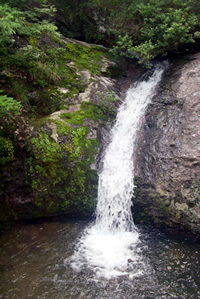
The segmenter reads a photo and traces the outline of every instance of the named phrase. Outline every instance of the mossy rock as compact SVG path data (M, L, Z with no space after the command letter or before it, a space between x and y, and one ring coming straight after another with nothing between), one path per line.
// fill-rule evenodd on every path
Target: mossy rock
M66 136L67 138L63 143L61 138L59 143L52 140L46 132L42 129L38 131L37 136L30 139L30 145L31 157L27 159L26 164L27 182L32 188L34 195L34 211L35 215L40 216L67 213L77 213L85 215L89 215L94 211L95 203L95 199L97 195L97 185L98 179L96 170L91 169L91 164L95 162L95 157L98 151L99 143L98 139L88 139L89 128L85 126L73 129L59 121L54 121L58 129L60 137Z
M15 52L16 63L12 69L12 64L8 64L9 72L2 72L2 89L22 103L22 124L12 130L12 138L6 137L9 141L2 151L2 159L6 159L4 167L4 176L2 186L9 185L2 194L5 205L1 205L3 211L0 216L0 221L7 221L11 219L42 217L61 214L73 214L90 215L94 212L97 194L98 176L94 166L100 145L100 129L109 120L113 120L116 114L116 109L99 103L81 102L76 94L83 93L90 84L98 82L99 77L102 73L102 64L105 59L108 63L112 56L107 50L96 46L87 47L69 42L54 36L47 35L39 37L31 36L24 44L19 42ZM81 107L73 113L66 113L57 119L51 119L51 113L70 110L71 105ZM8 163L12 163L7 175L6 170ZM83 75L86 71L88 80L84 80ZM51 133L54 127L56 134ZM25 53L28 58L22 57Z

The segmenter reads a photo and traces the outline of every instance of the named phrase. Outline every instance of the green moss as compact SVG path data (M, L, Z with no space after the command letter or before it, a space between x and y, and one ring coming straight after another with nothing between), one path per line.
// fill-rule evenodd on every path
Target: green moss
M14 153L14 147L12 141L8 138L7 138L0 136L0 165L4 165L11 160L12 157Z
M32 157L29 158L26 163L27 175L27 183L31 185L35 195L34 206L35 204L35 215L52 215L62 213L78 213L85 214L92 213L94 209L95 200L97 189L97 180L98 180L96 171L90 169L90 165L95 161L95 156L97 152L99 144L98 139L87 139L87 135L90 130L86 127L82 127L70 130L69 127L62 126L61 123L56 121L55 123L62 133L68 135L68 142L59 144L50 139L48 135L43 131L39 132L38 137L31 138L31 145ZM66 131L62 131L64 127Z
M34 36L30 36L29 39L29 44L33 47L37 47L38 45L38 39Z
M73 113L65 113L61 114L61 118L62 118L69 123L71 123L77 125L83 125L85 119L99 120L97 119L99 119L103 121L107 121L110 118L115 116L116 115L116 111L111 110L110 108L103 105L101 106L88 102L82 102L81 105L81 109Z
M21 101L26 110L30 113L36 113L40 115L46 115L64 108L67 100L68 104L76 94L84 91L87 85L83 84L82 77L79 71L88 69L93 76L101 73L101 61L112 57L108 51L99 47L93 46L89 47L65 42L54 36L47 35L41 36L40 43L35 35L30 35L28 38L29 45L17 48L14 54L7 63L5 71L2 72L3 75L2 82L6 81L6 86L3 82L2 88L10 95ZM69 90L64 94L59 92L58 86ZM47 45L44 38L48 38L49 42Z
M60 137L68 135L71 131L71 126L70 126L63 122L58 120L54 120L50 119L49 121L52 123L54 123L56 125L58 134Z
M106 51L102 51L102 49L98 49L95 47L87 47L76 44L68 43L64 42L60 42L61 47L43 46L43 50L46 55L41 56L39 62L34 64L34 66L30 69L31 77L35 85L37 85L40 87L45 88L49 86L49 84L59 84L60 87L64 87L70 90L66 96L73 96L78 93L84 91L85 87L82 82L81 76L79 72L84 69L88 69L91 74L100 74L101 65L100 60L101 62L105 55L110 57L110 54Z
M88 47L77 44L66 43L67 54L66 52L65 56L66 60L67 58L73 61L76 67L81 70L86 69L88 69L91 73L92 74L100 74L101 72L101 65L99 62L103 60L104 56L110 56L108 52L103 50L102 49L95 46L92 46Z
M40 128L44 126L49 119L48 115L47 117L38 118L34 117L31 119L30 118L30 123L33 127L34 125L35 130L39 130Z
M38 217L63 213L73 213L90 214L94 209L98 181L97 172L91 169L91 164L95 162L95 157L99 147L98 139L88 139L89 128L84 125L85 119L106 121L114 115L109 109L103 106L82 102L80 110L72 114L68 113L63 116L65 121L52 120L46 116L51 113L62 109L73 102L74 95L84 91L86 87L83 83L80 71L87 69L91 75L97 75L101 73L101 61L106 58L110 60L110 55L107 51L95 46L87 47L81 45L63 42L54 36L45 34L40 36L30 34L26 39L27 45L23 44L23 35L19 40L19 46L13 49L13 55L5 63L6 68L2 72L1 77L3 84L3 89L8 91L8 96L13 95L16 99L21 101L25 112L25 122L31 124L34 128L32 135L27 137L26 148L23 153L25 161L25 176L24 185L34 196L29 213L34 217ZM46 128L46 122L53 122L56 126L59 137L59 144L50 138L50 130ZM14 149L11 141L3 144L2 157L11 160ZM66 92L62 93L60 88L66 88ZM83 127L74 128L70 124Z

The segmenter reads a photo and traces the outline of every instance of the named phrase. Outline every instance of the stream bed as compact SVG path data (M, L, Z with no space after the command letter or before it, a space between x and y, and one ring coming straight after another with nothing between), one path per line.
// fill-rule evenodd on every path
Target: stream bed
M113 299L141 299L170 298L185 299L200 298L200 242L191 236L171 230L166 231L157 229L153 227L141 226L137 227L139 235L138 251L146 267L139 275L133 276L131 280L126 275L108 279L96 276L90 268L84 267L78 272L72 269L70 265L66 261L73 253L77 241L81 236L84 230L91 222L85 221L67 220L64 218L43 222L20 224L5 230L1 235L0 240L0 298L11 299L18 298L22 299L33 298L37 298L60 299L64 298L71 299L81 298L102 299L106 298Z

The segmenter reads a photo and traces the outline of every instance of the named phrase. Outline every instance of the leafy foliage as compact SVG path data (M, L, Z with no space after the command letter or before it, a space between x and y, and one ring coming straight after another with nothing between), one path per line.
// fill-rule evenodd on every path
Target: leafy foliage
M0 117L6 117L11 120L14 116L19 114L22 106L20 102L18 102L11 97L9 97L6 95L2 95L0 94L0 113ZM3 92L0 89L0 93Z
M1 89L0 92L0 164L3 165L10 161L13 156L14 152L14 146L12 141L11 141L12 134L15 127L15 117L20 114L20 111L22 107L21 103L6 95L1 95ZM7 136L7 135L11 135L11 136Z
M44 8L37 9L36 7L34 11L29 11L23 12L14 7L11 7L6 4L0 6L0 33L1 31L0 39L0 45L5 45L5 43L10 43L14 42L13 36L17 34L22 35L28 37L32 36L39 37L43 32L52 33L56 35L56 26L49 22L47 19L39 20L41 14L44 14ZM45 14L50 15L54 10L52 6L49 8L45 8Z
M119 99L116 97L115 93L111 91L107 91L107 92L105 95L103 92L97 91L96 95L97 94L100 97L101 101L101 108L104 113L109 113L115 115L117 111L117 108L116 103Z
M0 45L3 46L4 46L6 42L12 42L12 35L16 34L16 32L22 28L23 22L23 15L21 12L14 8L12 10L7 4L0 6Z
M190 43L194 43L195 41L200 35L199 31L200 27L200 4L195 0L187 0L183 1L177 0L136 0L132 1L130 0L114 1L94 0L95 4L102 6L104 5L109 13L107 20L107 30L111 32L117 37L114 46L114 50L126 56L139 58L141 62L147 62L147 63L159 55L165 55L169 52L175 52L179 50L181 46Z
M155 57L159 54L166 55L168 51L176 51L181 44L191 43L195 42L193 38L196 33L195 27L198 25L198 19L192 11L190 6L188 6L188 3L176 0L172 1L171 5L165 1L150 0L148 5L143 4L139 4L137 8L143 19L143 25L141 29L139 38L137 42L139 45L132 48L136 51L140 53L142 59L150 60L150 59Z
M57 121L56 125L59 125L59 132L62 125L62 133L67 134L68 138L68 142L58 144L54 141L42 130L39 133L37 137L31 138L31 157L27 159L26 163L27 175L27 183L30 184L38 199L35 200L35 204L41 209L41 207L45 208L49 214L63 211L61 210L73 210L87 213L94 209L94 202L93 198L96 191L96 187L97 174L90 170L90 164L92 163L97 150L97 145L98 143L96 139L93 140L87 139L88 131L89 131L87 127L82 127L74 129L69 129L69 126ZM95 182L93 187L94 180ZM45 202L47 201L48 205Z
M59 80L54 71L55 64L45 65L44 61L47 55L39 44L40 38L46 34L55 38L59 37L56 26L52 23L48 22L54 10L53 6L49 6L42 4L42 0L40 4L41 7L33 7L26 11L22 11L14 7L12 7L7 4L0 5L0 56L4 57L0 61L0 66L2 70L1 75L3 75L8 81L14 77L20 77L27 76L34 82L37 72L37 77L42 77L37 80L43 85L45 79L50 82Z

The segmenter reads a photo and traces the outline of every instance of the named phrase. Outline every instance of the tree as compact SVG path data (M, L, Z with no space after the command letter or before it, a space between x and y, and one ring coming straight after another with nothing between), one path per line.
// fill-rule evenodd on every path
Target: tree
M106 8L109 12L109 16L107 20L107 30L114 33L116 37L114 49L124 55L131 57L140 57L140 62L147 62L147 63L159 55L165 55L171 51L176 52L183 45L190 43L194 43L196 39L200 37L199 27L200 21L200 6L197 0L115 0L113 1L107 1ZM101 6L105 4L105 0L92 0L97 4Z

